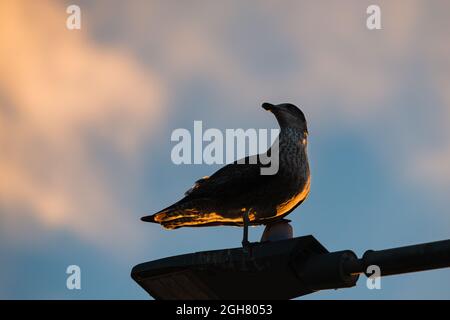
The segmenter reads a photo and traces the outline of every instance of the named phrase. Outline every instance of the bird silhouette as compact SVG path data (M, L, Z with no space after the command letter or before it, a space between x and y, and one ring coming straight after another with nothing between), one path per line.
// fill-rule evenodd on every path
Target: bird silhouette
M142 221L158 223L167 229L174 229L182 227L196 227L226 225L244 226L244 233L243 246L248 245L248 225L270 225L277 222L290 213L307 198L310 190L310 172L307 154L307 144L308 132L306 119L302 111L293 104L287 103L275 105L263 102L262 107L266 110L272 112L278 121L281 130L276 142L263 154L257 155L236 161L225 166L209 177L205 177L195 182L194 186L185 193L185 197L166 208L149 216L141 217ZM278 171L274 174L262 174L261 169L269 166L266 161L261 160L268 159L278 159ZM272 157L272 152L278 152L278 157Z

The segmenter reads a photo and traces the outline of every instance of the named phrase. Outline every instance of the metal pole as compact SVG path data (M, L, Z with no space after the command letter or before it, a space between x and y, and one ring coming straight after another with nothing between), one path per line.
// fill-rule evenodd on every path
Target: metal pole
M370 250L366 251L361 259L351 260L347 260L344 264L344 269L347 274L354 274L365 273L367 269L370 265L375 265L379 267L383 276L422 271L450 267L450 240L439 241L402 247L376 251Z

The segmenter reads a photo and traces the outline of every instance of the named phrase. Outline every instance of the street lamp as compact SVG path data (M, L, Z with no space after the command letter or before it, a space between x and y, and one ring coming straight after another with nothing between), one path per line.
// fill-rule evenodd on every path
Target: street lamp
M378 251L368 250L359 260L355 253L349 250L330 252L312 236L308 235L291 239L253 243L249 247L199 252L171 257L148 262L135 266L131 274L132 278L155 299L181 299L185 300L196 299L291 299L320 290L344 288L355 286L360 274L365 272L369 266L376 265L383 276L450 267L450 240L446 240Z

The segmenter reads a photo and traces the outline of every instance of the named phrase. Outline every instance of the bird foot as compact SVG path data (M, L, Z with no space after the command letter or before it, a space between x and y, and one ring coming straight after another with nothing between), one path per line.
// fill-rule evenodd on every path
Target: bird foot
M249 218L249 213L251 209L250 209L244 213L243 216L243 227L244 227L242 244L243 248L247 248L250 246L250 242L248 240L248 236Z

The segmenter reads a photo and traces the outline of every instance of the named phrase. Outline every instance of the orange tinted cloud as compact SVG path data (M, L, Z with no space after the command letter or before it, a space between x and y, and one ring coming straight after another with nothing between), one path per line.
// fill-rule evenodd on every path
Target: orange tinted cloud
M91 40L83 30L67 31L65 23L67 15L64 7L54 2L1 1L0 9L0 205L7 210L1 215L10 215L9 219L20 219L24 217L10 216L19 212L16 208L25 208L43 225L52 228L66 228L88 239L101 242L127 227L127 222L119 212L120 206L111 194L111 189L101 175L102 164L94 160L90 140L94 135L120 156L125 166L132 160L143 137L148 136L164 116L164 101L163 86L157 75L137 63L129 53L119 48L102 46ZM100 223L106 227L99 228Z

